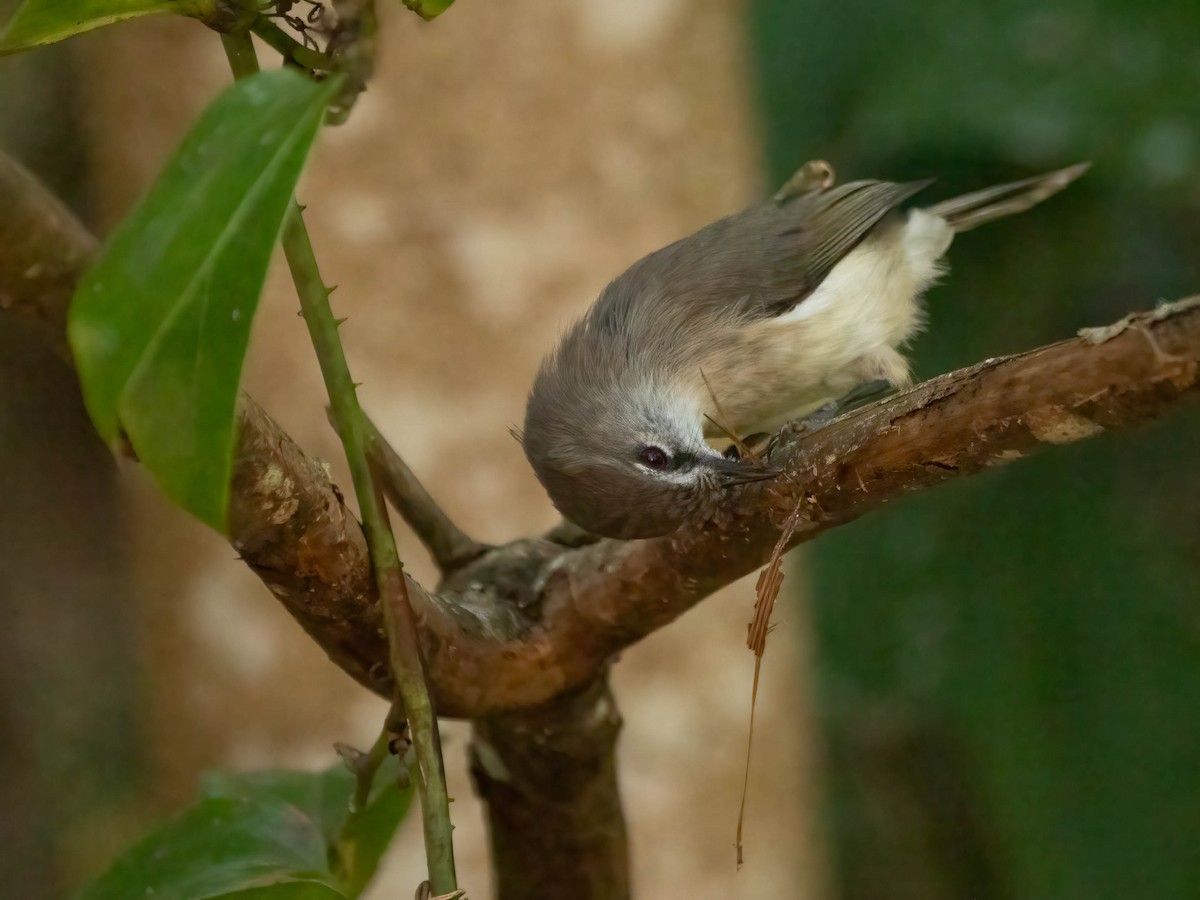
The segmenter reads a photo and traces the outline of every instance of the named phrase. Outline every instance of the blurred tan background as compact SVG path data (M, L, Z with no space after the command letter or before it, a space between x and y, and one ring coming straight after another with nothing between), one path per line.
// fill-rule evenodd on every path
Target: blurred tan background
M346 127L325 131L300 189L326 282L340 286L334 298L364 405L440 501L470 534L493 543L548 527L556 518L507 429L522 420L525 393L541 354L608 281L638 257L763 194L740 5L711 0L542 3L461 1L433 25L383 3L379 72ZM106 792L47 840L65 884L94 873L146 824L188 801L204 769L328 765L334 739L367 744L385 709L329 663L222 541L168 506L137 467L123 466L94 524L126 562L98 587L106 629L119 621L137 670L125 673L127 725L133 735L121 790ZM746 867L735 872L733 842L743 763L753 659L743 643L754 597L743 582L629 652L615 670L616 692L626 722L619 753L638 897L825 897L823 839L816 820L819 763L812 746L804 628L777 629L764 664L748 811ZM134 203L198 110L230 80L218 39L192 22L164 18L121 25L69 42L75 77L68 91L79 117L89 222L105 234ZM244 384L307 450L329 460L341 485L349 484L334 434L325 423L319 375L283 267L276 264L257 321ZM466 726L453 722L445 729L461 883L477 898L489 892L482 814L465 775ZM371 897L407 896L422 877L418 819L409 817ZM401 550L410 569L428 585L435 575L418 544L402 531ZM783 609L781 619L800 625L803 611ZM101 691L104 666L86 680ZM101 490L86 477L79 493Z

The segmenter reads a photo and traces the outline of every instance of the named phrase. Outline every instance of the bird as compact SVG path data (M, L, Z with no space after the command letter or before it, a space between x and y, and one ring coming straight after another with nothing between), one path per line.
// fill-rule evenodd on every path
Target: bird
M777 475L754 456L721 452L720 443L746 435L774 432L786 423L828 408L863 384L882 382L899 390L912 382L903 347L925 324L921 295L944 271L943 259L956 234L1032 207L1067 187L1090 167L1088 162L970 193L924 207L905 204L933 181L861 180L836 185L832 166L818 159L803 165L771 199L719 220L640 259L607 286L543 359L529 393L520 438L528 461L560 514L580 528L595 535L628 540L661 536L713 515L730 488Z

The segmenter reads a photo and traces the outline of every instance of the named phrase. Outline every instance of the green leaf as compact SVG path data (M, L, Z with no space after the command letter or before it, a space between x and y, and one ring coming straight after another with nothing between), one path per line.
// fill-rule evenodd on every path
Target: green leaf
M338 900L347 896L327 872L327 847L318 824L295 807L282 803L263 803L231 798L208 798L144 839L80 896L82 900L125 900L150 897L156 900L202 900L233 897L258 900Z
M226 90L202 115L144 199L116 231L98 261L81 282L71 306L68 329L89 413L102 436L111 443L124 436L170 498L216 529L224 531L231 473L237 388L251 324L271 254L298 177L337 80L317 84L292 71L280 70L247 77Z
M320 772L284 771L263 771L244 773L210 772L201 777L201 794L207 798L235 798L261 803L286 803L301 810L319 825L327 843L333 843L350 812L350 800L353 794L355 778L342 764Z
M398 788L399 761L389 756L377 774L369 802L361 812L350 810L356 780L341 764L319 772L274 771L236 774L216 773L203 776L201 802L136 845L81 896L80 900L121 900L146 897L191 900L234 897L238 900L341 900L358 896L376 871L379 860L411 803L412 788Z
M25 0L13 16L0 39L0 55L15 52L58 41L67 37L119 21L152 13L174 11L186 15L198 15L206 7L212 8L213 2L200 0Z
M427 21L435 18L444 12L453 4L454 0L403 0L405 6Z
M355 777L341 765L316 773L292 772L260 772L245 774L214 773L204 776L202 791L208 797L231 797L264 802L285 802L303 811L318 824L329 846L334 848L338 871L351 896L356 896L374 875L381 857L411 804L412 788L398 788L400 762L389 756L376 775L368 805L361 811L351 811L351 800L355 787Z
M257 888L220 895L225 900L350 900L347 895L318 882L298 881L289 881L266 887Z
M338 849L345 868L347 885L356 897L366 886L377 870L379 862L411 805L413 790L411 776L401 788L398 780L403 765L394 757L389 757L376 774L369 801L365 808L351 813L338 841Z
M348 900L347 895L318 882L298 881L289 881L266 887L257 888L220 895L225 900Z

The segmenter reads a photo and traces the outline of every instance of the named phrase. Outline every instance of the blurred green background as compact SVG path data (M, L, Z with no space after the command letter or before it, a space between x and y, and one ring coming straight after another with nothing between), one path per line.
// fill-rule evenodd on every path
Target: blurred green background
M1153 428L1058 449L1036 460L924 494L822 537L810 550L821 710L830 780L828 803L839 897L1020 899L1200 897L1200 574L1199 420L1184 414ZM1081 182L1043 207L961 237L951 252L952 274L929 294L930 328L914 345L918 378L1058 339L1196 289L1200 277L1200 12L1193 0L972 4L954 2L757 0L751 7L751 35L771 175L777 183L808 157L831 160L842 179L940 177L926 195L935 199L1090 158L1096 166Z

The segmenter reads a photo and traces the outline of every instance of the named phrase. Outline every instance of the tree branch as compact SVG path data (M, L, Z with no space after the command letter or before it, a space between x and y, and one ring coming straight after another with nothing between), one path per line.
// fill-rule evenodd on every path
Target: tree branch
M514 860L532 868L527 878L501 879L504 896L622 896L628 887L603 876L626 871L623 830L611 764L616 725L604 736L578 711L594 704L612 655L674 619L709 594L763 564L777 538L777 525L799 505L803 512L793 545L856 518L906 493L1019 459L1042 449L1152 419L1200 390L1200 303L1193 299L1027 353L996 359L930 380L889 401L856 411L813 433L783 431L769 450L770 461L784 472L774 483L746 487L712 520L661 539L631 542L560 540L571 529L494 548L452 570L436 594L407 582L439 714L476 719L474 770L490 809L498 870L515 873ZM303 453L248 397L242 396L231 505L231 537L244 559L336 664L374 691L390 697L386 647L363 534L320 464ZM8 220L0 224L0 284L6 309L62 327L69 290L91 251L80 255L80 227L47 204L22 195L40 186L17 177L0 157L0 198L13 193ZM31 262L7 238L20 215L42 236L23 245L40 255ZM515 828L540 851L533 860L503 840ZM593 812L589 826L568 815L567 794ZM16 276L35 264L58 275L46 284ZM579 757L577 737L593 735L595 755ZM568 794L554 793L565 772L572 776ZM489 750L505 765L489 768Z
M469 718L535 705L590 682L616 652L672 620L716 589L759 567L770 553L778 521L802 500L807 508L793 543L803 542L913 490L1015 460L1038 450L1150 419L1197 389L1200 360L1200 304L1187 301L1148 315L1101 343L1078 337L1016 356L993 360L931 380L885 403L857 411L811 434L783 434L771 451L771 462L786 470L773 489L747 488L735 507L707 524L662 539L626 543L603 541L575 550L544 539L524 539L490 551L453 574L436 595L409 583L440 712ZM307 461L286 437L260 423L244 430L238 468L250 487L235 481L238 545L247 561L338 664L378 692L387 692L382 647L372 610L362 537L318 464ZM269 510L294 507L292 515L276 526ZM253 446L250 436L274 433L267 447ZM283 478L271 469L281 456L290 463Z
M419 775L416 791L420 800L429 883L432 890L441 896L457 890L449 802L437 717L429 689L414 616L400 558L381 491L376 487L367 454L366 424L339 334L340 325L329 302L332 291L322 278L300 205L293 197L284 219L280 239L330 402L329 409L341 440L363 521L375 588L380 598L396 699L402 701L409 724ZM249 32L239 31L220 35L234 79L248 78L260 72L257 57Z
M9 311L34 324L61 358L70 361L65 328L67 309L78 278L95 253L97 246L95 239L60 201L14 160L0 151L0 265L0 310Z
M439 713L472 718L538 705L593 682L617 651L669 622L719 588L764 564L777 536L777 524L801 501L806 509L792 545L858 517L903 494L1009 462L1051 446L1152 419L1186 396L1195 396L1200 378L1200 304L1194 298L1109 327L1098 343L1094 332L1014 356L994 359L928 381L890 400L855 411L812 433L781 433L769 451L770 462L784 470L774 483L746 486L713 520L655 540L568 546L546 538L526 538L492 549L452 573L436 594L408 581ZM231 508L232 543L277 597L340 667L377 692L389 697L386 654L362 533L320 463L306 456L248 397L243 397ZM60 291L83 268L77 242L53 234L57 222L77 234L79 225L54 213L39 223L46 271L57 271ZM13 292L13 266L31 264L0 242L0 268L9 310L35 318L60 315L66 306L43 303L36 282ZM44 189L25 178L21 190ZM12 169L0 165L0 182Z
M336 665L376 693L390 699L393 691L388 665L388 648L380 607L376 599L365 536L320 461L305 454L250 396L241 394L238 407L238 431L229 510L230 540L245 562Z
M392 691L383 621L375 597L366 542L361 527L345 507L344 498L318 459L307 456L250 396L242 392L237 407L238 424L229 516L231 542L242 558L338 666L378 694L390 698ZM67 310L77 282L98 251L98 242L66 207L16 161L0 151L0 279L0 309L39 327L65 362L72 362L66 339Z
M1152 419L1186 396L1196 396L1200 373L1200 302L1193 298L1136 319L1099 344L1082 336L1014 356L992 360L927 381L893 399L854 412L812 433L781 433L770 451L770 462L784 471L774 484L749 486L713 520L652 541L604 542L569 552L539 541L514 542L453 575L441 592L444 603L467 596L469 584L484 585L497 603L518 603L535 621L499 653L495 640L454 639L432 615L423 625L441 708L470 716L536 704L588 682L616 652L671 621L717 589L763 565L778 536L778 524L800 503L806 508L790 545L807 541L907 493L1015 460L1047 448ZM515 581L525 584L528 594L514 598L499 586ZM524 581L516 574L522 566L535 568ZM502 559L511 553L519 557L506 566Z
M430 553L443 575L479 557L489 548L473 540L455 525L427 491L412 471L386 440L370 418L366 417L367 452L372 468L388 499Z
M528 898L569 897L573 900L618 900L629 895L627 841L618 788L614 749L621 722L605 675L578 692L569 694L535 710L499 714L476 721L470 749L471 773L477 790L487 805L497 896Z

